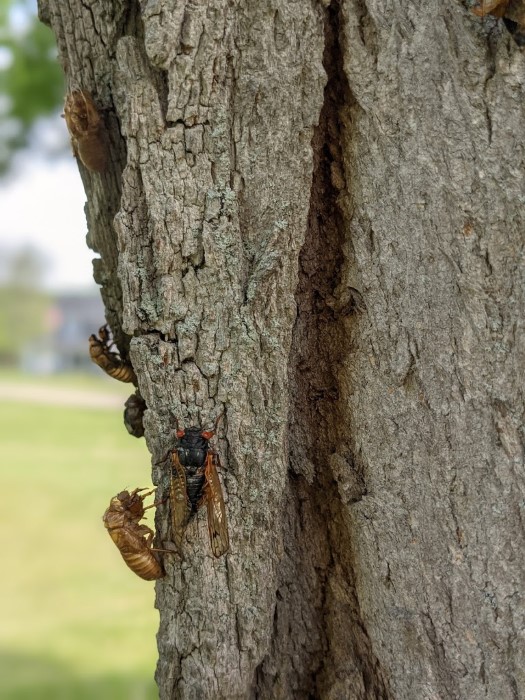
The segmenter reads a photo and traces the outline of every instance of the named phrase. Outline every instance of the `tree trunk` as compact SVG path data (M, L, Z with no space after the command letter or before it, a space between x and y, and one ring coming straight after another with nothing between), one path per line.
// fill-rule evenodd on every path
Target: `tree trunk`
M160 494L168 493L169 475L160 460L175 443L176 421L208 427L223 409L226 415L218 440L231 541L231 552L217 561L211 556L203 514L189 523L182 556L164 557L167 576L156 584L160 615L158 680L161 700L216 698L429 699L525 698L523 467L524 276L522 260L524 184L524 57L500 20L476 17L461 1L417 0L395 3L374 0L290 1L153 0L87 3L40 0L41 17L54 28L70 89L88 89L105 112L111 165L101 176L80 168L88 197L89 244L101 255L94 272L123 356L129 351L146 404L145 433ZM159 541L170 543L169 504L156 513Z

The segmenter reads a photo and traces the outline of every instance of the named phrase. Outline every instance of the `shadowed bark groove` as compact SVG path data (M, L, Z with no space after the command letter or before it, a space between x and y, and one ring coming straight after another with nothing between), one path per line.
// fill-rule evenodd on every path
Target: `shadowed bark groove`
M351 430L345 410L345 397L340 395L338 373L351 351L352 328L364 310L356 290L344 288L340 281L349 231L338 201L347 188L341 149L341 130L350 128L349 109L352 99L343 68L340 38L343 26L339 2L334 2L326 9L324 66L328 77L320 120L313 139L314 168L307 233L300 257L300 272L296 298L298 310L290 360L290 379L292 398L290 421L290 471L284 511L284 555L280 570L271 652L257 671L257 698L322 698L369 699L390 697L378 662L374 655L361 617L354 582L351 526L344 508L363 497L365 487L359 465L353 454Z

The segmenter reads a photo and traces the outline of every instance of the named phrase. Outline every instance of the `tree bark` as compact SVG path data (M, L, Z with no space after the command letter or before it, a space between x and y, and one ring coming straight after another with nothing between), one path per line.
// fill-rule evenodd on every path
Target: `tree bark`
M386 3L375 0L290 1L278 0L162 0L85 3L40 0L40 16L53 27L70 89L88 89L104 109L112 165L101 176L80 168L87 194L88 242L100 256L94 271L122 354L129 352L146 405L145 433L160 494L168 493L169 475L160 460L175 442L176 421L208 427L222 410L226 411L219 441L231 543L231 552L217 561L210 554L204 515L192 520L186 532L183 557L164 557L167 576L156 584L160 615L158 681L161 700L194 698L467 699L525 698L523 404L524 339L523 332L524 58L500 20L476 18L462 2L429 0ZM169 504L157 511L159 542L170 543Z

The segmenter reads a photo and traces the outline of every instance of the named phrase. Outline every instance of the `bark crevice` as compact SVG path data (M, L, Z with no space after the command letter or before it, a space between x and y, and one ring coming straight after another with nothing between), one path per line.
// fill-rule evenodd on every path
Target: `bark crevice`
M351 531L348 508L367 494L363 473L353 449L338 371L347 362L351 348L352 328L366 308L359 291L342 283L349 246L348 229L340 203L343 196L348 196L348 185L342 155L342 131L349 128L349 106L354 102L344 72L340 41L343 24L339 2L333 2L326 10L324 66L327 74L324 103L312 143L314 165L307 233L299 261L299 281L296 295L297 311L290 360L290 467L283 526L285 551L279 575L271 652L257 670L255 696L262 698L388 698L389 694L361 617L356 593Z

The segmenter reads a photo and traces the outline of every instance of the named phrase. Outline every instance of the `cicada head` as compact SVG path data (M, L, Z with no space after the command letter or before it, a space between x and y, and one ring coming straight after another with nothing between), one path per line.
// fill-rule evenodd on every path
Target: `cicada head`
M119 493L115 498L120 502L122 509L128 513L131 518L138 521L143 517L145 511L143 503L144 498L139 492L144 489L136 489L130 493L126 490Z
M76 90L69 93L66 97L64 108L64 116L69 130L72 136L77 139L82 138L88 132L98 129L101 121L101 118L90 93L85 90Z
M191 427L186 429L183 436L179 438L179 445L180 445L188 449L193 449L205 451L209 450L208 443L214 433L210 431L204 431L200 428L196 426Z
M93 334L89 338L89 351L91 359L95 362L97 362L97 358L104 354L105 347L98 337Z
M190 467L201 467L204 463L209 449L208 440L203 436L203 432L200 427L193 426L186 429L178 429L177 432L178 443L176 449L179 461L183 466Z

